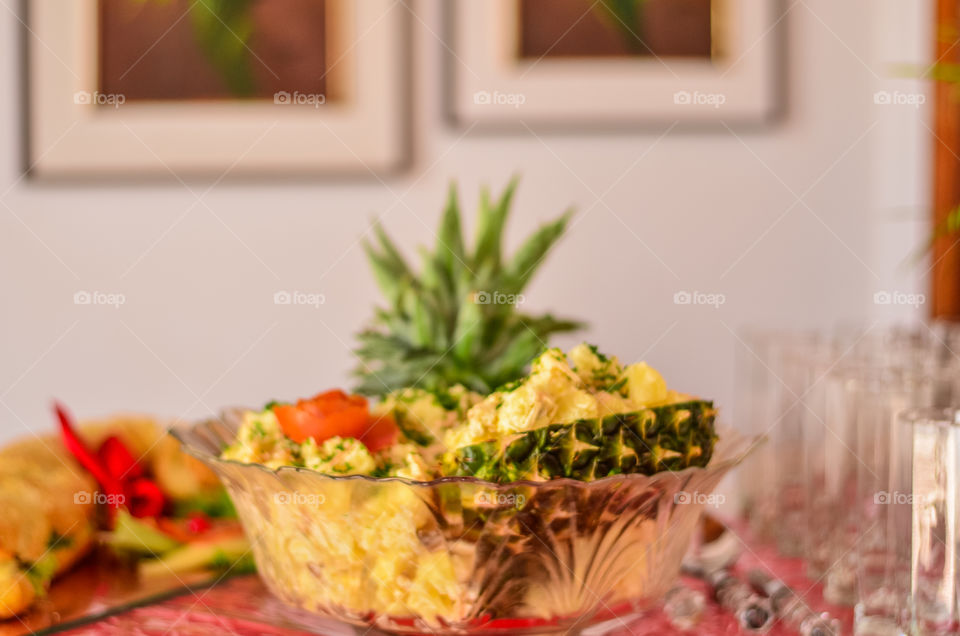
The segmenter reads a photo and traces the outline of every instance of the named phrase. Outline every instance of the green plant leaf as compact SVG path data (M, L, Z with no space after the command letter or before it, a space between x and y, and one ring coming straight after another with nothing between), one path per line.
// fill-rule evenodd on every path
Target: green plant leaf
M472 360L477 352L483 329L483 321L482 306L476 303L472 295L468 295L461 300L455 326L452 345L453 349L453 354L460 362Z
M363 247L376 281L382 292L392 306L398 306L399 301L403 288L404 279L389 262L368 243L364 242Z
M559 219L551 223L541 226L517 251L510 264L507 277L511 283L511 293L520 293L526 286L536 271L542 263L545 256L557 241L561 238L572 215L572 211L568 211Z
M636 53L643 53L650 50L641 39L645 37L643 19L645 0L598 0L593 6L598 13L608 21L619 32L626 47Z
M464 246L461 230L461 219L457 192L455 183L451 183L449 190L448 199L437 236L436 253L439 261L447 270L452 272L456 268L462 267L465 259Z
M514 179L494 204L486 191L482 194L475 247L467 267L456 259L465 250L455 187L449 191L433 251L420 247L421 271L413 272L382 228L376 225L377 245L364 244L375 278L391 306L375 309L372 323L358 335L356 353L361 363L353 371L359 378L358 391L378 396L410 385L441 392L458 383L482 392L523 375L527 364L544 346L551 334L579 327L579 323L546 315L522 316L512 304L496 294L518 293L532 276L547 253L566 229L570 213L541 227L519 247L508 266L504 266L502 240L516 183ZM476 297L479 291L487 295L485 302Z
M251 60L252 56L248 47L254 26L251 11L253 0L197 0L191 5L190 18L197 42L211 63L222 76L230 92L237 97L248 97L253 95L256 89Z
M510 182L496 205L491 205L488 192L485 188L481 194L481 202L478 219L477 237L473 261L475 268L490 264L495 272L501 265L501 249L503 229L510 210L512 199L519 180L515 177Z
M412 278L411 271L404 258L385 231L379 221L373 223L373 229L383 251L384 260L387 265L395 270L395 275L401 277Z

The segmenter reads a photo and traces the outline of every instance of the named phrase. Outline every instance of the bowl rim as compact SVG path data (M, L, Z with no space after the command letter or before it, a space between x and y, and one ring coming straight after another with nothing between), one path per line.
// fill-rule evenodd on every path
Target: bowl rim
M426 481L397 477L376 477L365 475L333 475L305 467L288 465L271 468L262 464L223 459L205 450L196 447L187 437L194 430L221 418L217 417L205 419L191 424L170 427L169 433L180 443L182 451L199 460L212 465L229 465L248 469L252 467L278 478L281 474L298 473L313 475L332 481L360 481L379 484L396 482L410 486L431 487L455 483L460 484L467 483L489 488L499 489L521 487L541 488L548 486L609 484L615 482L662 479L669 475L681 480L688 475L729 469L739 464L758 447L767 441L767 436L760 434L750 435L729 426L717 427L718 443L730 444L729 456L718 459L715 453L706 467L691 466L679 471L664 470L651 474L636 473L609 475L595 480L587 481L566 477L538 481L530 480L520 480L508 482L496 482L472 476L445 476Z

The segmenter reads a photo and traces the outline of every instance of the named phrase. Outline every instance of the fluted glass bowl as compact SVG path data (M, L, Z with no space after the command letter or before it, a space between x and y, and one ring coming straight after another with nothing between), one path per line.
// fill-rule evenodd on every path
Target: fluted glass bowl
M576 631L589 624L646 609L662 597L674 581L702 509L721 478L747 454L756 441L728 430L722 433L709 466L653 475L618 475L586 483L570 479L497 484L473 478L453 477L426 482L361 476L333 477L303 468L283 467L277 470L219 459L220 450L233 441L240 419L234 411L173 433L187 452L206 462L218 473L231 496L252 546L259 574L274 594L291 605L343 621L396 633L481 634L530 634Z

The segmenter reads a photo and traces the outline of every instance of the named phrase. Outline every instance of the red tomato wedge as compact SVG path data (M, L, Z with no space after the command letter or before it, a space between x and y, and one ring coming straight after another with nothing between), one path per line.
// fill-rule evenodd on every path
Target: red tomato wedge
M349 395L340 390L331 390L294 404L276 405L273 410L283 431L289 438L298 443L312 437L318 444L332 437L357 438L364 442L372 452L390 445L396 440L398 432L396 425L391 418L376 418L371 416L366 398L358 395Z
M358 437L367 447L372 453L394 444L398 438L399 430L395 422L392 417L387 415L377 418L371 418L368 430Z
M302 410L295 404L274 405L273 411L285 435L299 444L309 437L320 437L323 433L323 422L310 413Z

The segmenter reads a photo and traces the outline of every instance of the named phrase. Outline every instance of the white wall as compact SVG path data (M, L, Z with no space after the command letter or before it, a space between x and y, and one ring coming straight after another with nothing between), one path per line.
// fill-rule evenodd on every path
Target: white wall
M896 269L925 226L927 136L913 107L875 106L873 92L908 85L885 77L900 54L922 60L929 32L927 10L912 3L816 0L785 2L787 113L781 122L763 130L703 133L653 131L597 136L466 135L446 123L441 111L442 48L430 31L442 32L438 0L412 3L430 30L415 20L417 158L409 173L385 179L270 185L225 181L205 193L210 183L162 185L45 185L21 179L20 23L8 9L0 8L0 364L0 440L53 426L48 405L54 395L83 417L125 408L193 418L225 405L301 395L347 382L353 333L369 315L377 294L357 242L377 213L406 247L431 239L448 181L456 178L470 210L481 182L499 190L515 172L523 175L510 232L513 242L572 203L581 210L571 230L527 294L528 308L588 318L593 328L583 336L629 361L644 356L676 387L732 404L733 330L750 323L800 326L923 313L903 308L876 308L871 299L877 289L918 289L920 271ZM271 296L278 288L320 292L327 298L320 310L274 305ZM78 289L124 293L128 302L118 309L72 304ZM673 304L678 289L723 293L727 302L718 309Z

